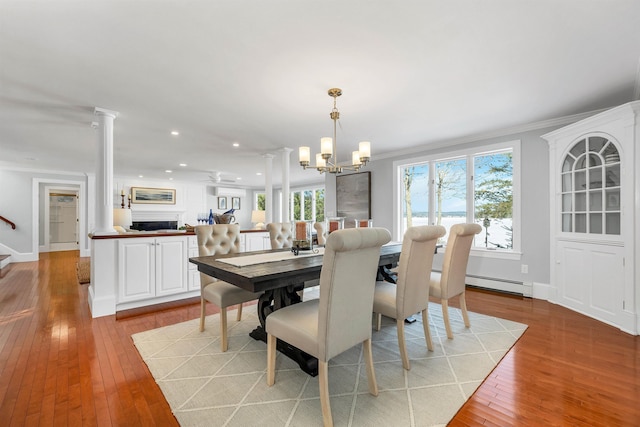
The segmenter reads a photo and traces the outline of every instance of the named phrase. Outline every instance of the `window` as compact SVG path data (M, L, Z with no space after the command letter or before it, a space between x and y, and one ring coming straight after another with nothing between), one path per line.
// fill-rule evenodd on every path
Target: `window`
M291 192L291 216L292 220L308 220L318 222L324 221L324 196L325 192L324 188L312 188L310 189L303 189Z
M445 243L451 226L457 223L474 222L482 226L482 232L475 236L473 248L477 250L510 252L519 251L519 215L513 213L519 212L519 141L480 147L469 150L405 162L395 162L398 184L397 232L400 239L408 227L429 224L443 225L447 229L447 233L440 242Z

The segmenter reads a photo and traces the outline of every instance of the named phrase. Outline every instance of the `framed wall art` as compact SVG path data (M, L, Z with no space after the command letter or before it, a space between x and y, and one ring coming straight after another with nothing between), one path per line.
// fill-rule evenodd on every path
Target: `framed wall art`
M364 172L345 175L338 175L336 178L336 190L337 212L338 217L343 217L348 220L358 219L359 220L371 219L371 187L370 183L371 171Z
M237 210L241 209L240 208L240 197L232 197L231 200L231 208Z
M131 202L141 204L176 204L176 190L174 189L148 188L138 187L131 187Z
M226 210L227 208L227 200L226 196L219 196L218 199L218 209L222 210Z

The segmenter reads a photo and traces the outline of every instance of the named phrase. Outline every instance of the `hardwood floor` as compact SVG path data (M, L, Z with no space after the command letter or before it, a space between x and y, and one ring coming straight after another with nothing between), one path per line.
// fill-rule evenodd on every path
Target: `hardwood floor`
M74 269L78 252L42 253L40 262L16 263L5 269L0 277L0 426L57 425L81 426L104 425L177 425L167 403L132 343L130 334L199 317L198 304L116 320L115 316L92 319L87 304L87 285L78 285ZM640 426L640 339L566 309L543 301L513 297L471 290L466 294L469 310L529 324L529 329L449 424L455 426L569 425L574 426ZM208 313L215 313L214 307L208 304Z

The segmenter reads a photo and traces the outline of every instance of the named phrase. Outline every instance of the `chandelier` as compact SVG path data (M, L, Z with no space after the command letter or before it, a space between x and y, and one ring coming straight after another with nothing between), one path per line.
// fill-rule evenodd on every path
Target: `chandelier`
M325 172L334 173L340 173L344 171L359 171L370 159L370 141L364 141L359 143L359 151L352 151L352 160L350 165L339 165L337 158L336 129L339 118L339 112L336 106L337 97L342 95L342 90L338 88L332 88L328 90L328 95L334 98L334 105L329 117L333 120L333 138L329 137L325 137L321 138L321 152L316 154L316 166L310 166L310 147L305 146L299 147L299 162L303 169L312 168L317 170L321 173Z

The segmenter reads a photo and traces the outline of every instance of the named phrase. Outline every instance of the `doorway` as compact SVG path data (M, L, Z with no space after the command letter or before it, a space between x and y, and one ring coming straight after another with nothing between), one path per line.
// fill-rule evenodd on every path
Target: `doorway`
M46 187L44 225L44 229L45 247L50 251L56 251L79 250L79 197L77 188L62 188Z

